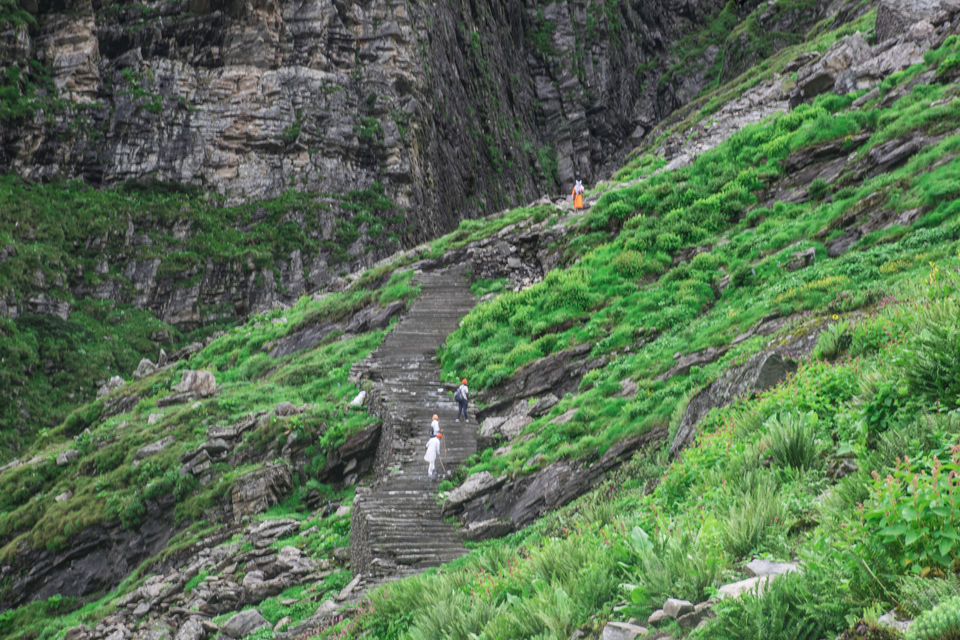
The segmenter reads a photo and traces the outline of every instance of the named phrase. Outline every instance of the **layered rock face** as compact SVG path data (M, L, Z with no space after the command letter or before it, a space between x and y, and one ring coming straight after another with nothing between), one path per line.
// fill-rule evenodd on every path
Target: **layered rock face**
M5 26L0 66L22 69L21 77L42 86L44 73L30 67L31 60L42 63L63 102L44 100L42 108L0 121L0 170L38 179L81 177L94 185L147 177L211 188L228 195L228 202L273 197L287 189L340 193L380 181L391 199L410 214L419 240L448 229L458 219L553 192L576 176L591 180L616 161L627 143L700 88L688 78L680 88L656 82L671 43L702 24L724 5L716 0L664 0L609 4L571 0L538 6L481 1L444 3L249 0L150 0L140 3L72 2L21 0L23 7L36 17L37 25ZM758 3L745 2L744 14Z

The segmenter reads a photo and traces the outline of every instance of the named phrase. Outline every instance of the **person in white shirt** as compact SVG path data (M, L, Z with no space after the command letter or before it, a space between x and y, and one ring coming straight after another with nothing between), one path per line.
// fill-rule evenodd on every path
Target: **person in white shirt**
M442 436L442 432L437 432L427 443L426 451L423 459L428 462L428 477L432 479L436 476L435 468L435 464L438 458Z
M440 430L438 419L438 415L434 414L432 417L431 428L431 436L434 436L441 431Z

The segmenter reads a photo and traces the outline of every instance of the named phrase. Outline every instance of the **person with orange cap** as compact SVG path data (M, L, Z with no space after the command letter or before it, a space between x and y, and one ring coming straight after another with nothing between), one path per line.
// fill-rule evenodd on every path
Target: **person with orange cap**
M460 416L462 415L465 422L470 422L467 415L468 401L468 397L469 391L467 385L467 379L463 378L460 386L454 394L454 398L458 404L458 412L456 422L460 422Z
M438 458L440 450L440 445L442 437L442 432L438 432L432 437L431 437L427 444L424 460L428 463L428 478L432 478L436 477L435 464Z
M440 430L438 419L438 415L434 413L432 417L431 428L431 436L434 436L441 431Z

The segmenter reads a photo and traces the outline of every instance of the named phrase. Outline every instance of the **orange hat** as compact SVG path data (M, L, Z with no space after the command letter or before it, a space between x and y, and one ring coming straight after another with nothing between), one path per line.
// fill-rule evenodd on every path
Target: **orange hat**
M467 384L467 379L465 378L463 379L462 380L462 384Z
M438 439L442 439L442 432L438 432L436 435L436 436Z
M438 420L438 415L433 413L432 420Z

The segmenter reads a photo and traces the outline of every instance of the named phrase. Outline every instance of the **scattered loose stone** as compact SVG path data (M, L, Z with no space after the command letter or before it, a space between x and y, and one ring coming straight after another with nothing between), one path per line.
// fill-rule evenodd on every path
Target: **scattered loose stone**
M665 615L670 618L677 619L682 615L691 612L695 609L694 604L688 601L674 598L670 598L665 601L662 609Z
M649 631L646 628L628 623L622 622L609 622L604 627L601 638L603 640L633 640L638 637L644 635Z
M270 626L269 622L255 609L249 609L240 612L227 621L220 630L220 632L232 638L237 639L244 637L265 626Z
M78 458L78 451L70 449L59 454L56 460L57 466L65 466L74 460Z

